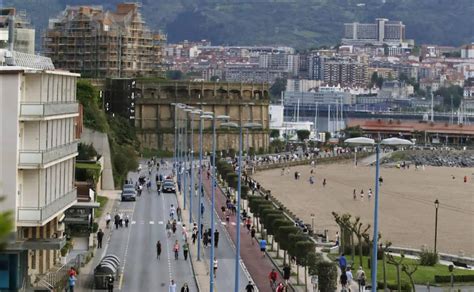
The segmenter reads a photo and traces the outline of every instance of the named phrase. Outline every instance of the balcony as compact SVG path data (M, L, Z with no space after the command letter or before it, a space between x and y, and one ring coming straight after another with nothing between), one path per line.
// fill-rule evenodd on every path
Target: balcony
M41 226L45 224L55 217L62 213L71 206L76 203L77 193L76 188L63 196L52 202L48 205L39 207L18 207L17 218L18 225L23 226Z
M20 120L44 120L58 116L71 115L73 116L78 115L78 103L73 102L67 103L36 103L22 102L20 105Z
M77 152L78 142L72 142L64 145L46 150L19 150L19 162L18 164L20 169L32 169L45 168L51 165L61 161L61 160L70 156L76 156Z

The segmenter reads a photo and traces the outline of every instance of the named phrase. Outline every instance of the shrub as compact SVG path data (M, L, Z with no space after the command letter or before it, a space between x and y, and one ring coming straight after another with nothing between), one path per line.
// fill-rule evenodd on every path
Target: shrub
M335 263L331 262L319 261L316 266L316 270L318 277L319 283L319 287L320 291L337 291L337 267Z
M419 263L420 261L420 265L425 266L434 266L438 261L438 255L436 252L426 249L422 249L422 250L419 256L420 256Z
M456 283L465 282L474 282L474 275L470 274L472 275L456 275L452 276L454 277L453 281ZM451 279L451 276L449 275L435 275L434 278L436 283L450 283Z
M92 233L96 233L98 230L98 228L99 226L97 222L94 222L91 227L91 231Z
M408 292L412 291L412 288L409 282L405 281L401 281L401 290L404 291ZM391 291L397 291L398 287L398 285L396 281L387 281L387 288ZM383 289L384 285L383 282L378 282L377 285L378 289Z

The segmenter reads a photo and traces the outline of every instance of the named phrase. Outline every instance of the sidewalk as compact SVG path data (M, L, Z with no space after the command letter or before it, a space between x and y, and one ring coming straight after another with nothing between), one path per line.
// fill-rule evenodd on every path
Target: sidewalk
M102 213L102 217L97 220L100 229L102 229L104 233L103 244L103 249L97 249L96 245L97 243L96 238L96 234L94 234L94 244L93 253L94 257L85 266L80 269L80 273L77 278L78 278L76 285L75 291L84 292L93 290L93 273L94 269L102 258L107 249L108 244L113 230L113 228L106 229L105 215L108 213L112 214L114 210L117 206L117 202L119 195L119 191L110 190L100 192L100 196L104 196L109 199L106 204Z
M241 251L240 255L247 269L259 291L266 292L272 292L271 288L269 284L268 275L274 267L271 261L268 257L262 257L262 253L260 252L258 243L256 241L252 246L252 240L246 228L241 223L241 228L240 232L241 236ZM220 221L225 221L225 214L221 211L221 206L225 206L226 198L218 186L215 193L215 207ZM237 235L235 225L236 227L236 218L239 216L231 216L229 224L226 224L226 229L235 245ZM203 176L203 183L206 194L211 198L211 183L207 176Z

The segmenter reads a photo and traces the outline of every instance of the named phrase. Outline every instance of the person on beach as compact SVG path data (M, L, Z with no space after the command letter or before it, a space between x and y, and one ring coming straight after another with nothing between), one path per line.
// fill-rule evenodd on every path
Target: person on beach
M368 199L371 200L373 194L371 188L369 188L368 195Z
M364 198L364 192L362 189L360 193L361 200L365 199Z
M356 200L357 199L356 190L357 189L353 189L353 199Z

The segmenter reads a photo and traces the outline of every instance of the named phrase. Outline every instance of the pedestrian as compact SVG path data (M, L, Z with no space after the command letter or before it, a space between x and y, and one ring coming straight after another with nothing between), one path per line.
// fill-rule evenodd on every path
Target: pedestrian
M172 221L174 218L174 214L175 216L176 209L173 204L171 204L170 209L170 217Z
M275 270L276 269L272 269L271 273L270 271L268 278L269 277L270 284L272 291L275 290L275 289L277 285L278 274L277 273Z
M183 252L184 260L187 260L188 256L189 249L189 245L187 241L188 240L185 240L183 246L182 245L183 249Z
M263 237L260 241L260 251L262 252L262 256L265 257L266 248L267 244L266 240Z
M340 278L340 283L342 287L342 290L340 291L347 291L347 277L346 273L342 272Z
M125 222L125 227L128 228L129 222L129 217L127 213L125 216L125 220L124 218Z
M214 247L217 248L218 248L219 234L218 230L216 229L214 233Z
M101 230L103 229L99 229L99 231L97 233L97 248L102 248L102 242L104 234L105 233Z
M205 210L204 205L205 204L201 203L201 219L203 217L204 211Z
M169 291L167 292L176 292L176 288L177 288L176 284L173 279L172 279L169 286Z
M251 219L249 215L246 219L246 221L245 221L248 232L248 234L250 233L251 225L252 221L251 223Z
M372 192L371 188L369 188L368 195L368 200L371 200L372 196Z
M119 224L122 229L123 227L123 213L119 213Z
M288 264L285 264L284 268L283 266L283 278L286 284L289 280L291 275L291 268Z
M175 235L177 228L177 224L176 220L173 220L172 225L172 229L173 235Z
M251 240L253 246L254 244L256 232L255 226L252 226L250 233L251 235Z
M178 221L182 221L182 216L181 218L182 214L182 211L180 207L178 206L176 210L177 219Z
M344 271L346 270L347 265L347 261L345 257L344 253L342 253L338 260L339 266L341 270L341 271L344 275Z
M325 187L326 183L326 178L324 178L323 181L323 187Z
M314 176L310 176L309 180L310 184L314 184L315 181Z
M207 248L209 240L207 231L205 231L203 235L203 241L204 247L205 247Z
M114 217L114 223L117 230L119 226L120 217L117 213Z
M194 246L197 238L198 233L197 229L193 229L192 236L192 242Z
M356 193L356 189L353 189L353 198L355 201L357 197Z
M158 259L159 261L160 257L162 251L162 248L160 240L158 240L156 244L157 259Z
M106 214L105 220L106 218L106 227L108 230L111 220L111 216L109 212Z
M178 260L179 254L179 244L178 240L176 240L174 245L173 248L174 253L175 257L175 260Z
M366 280L366 276L364 271L362 271L359 283L359 291L361 292L365 292Z
M364 273L362 266L359 266L358 270L356 274L356 278L358 283L359 288L359 292L361 291L361 286L362 286L361 284L362 276Z
M467 176L464 176L464 183L467 183Z
M216 278L216 276L218 265L218 261L215 256L214 259L213 264L214 278Z
M187 230L185 224L183 224L182 227L182 233L183 241L186 241L187 239Z
M254 286L250 280L245 288L246 290L246 292L254 292L255 290Z
M68 279L68 283L69 289L70 292L74 292L74 289L77 279L75 275L70 275Z
M171 236L171 224L169 220L168 219L166 226L166 230L168 238Z
M346 270L345 274L346 272L348 286L350 286L352 284L353 276L351 271L351 267L347 267Z
M180 292L190 292L190 290L187 283L184 283L182 287Z
M285 292L286 288L284 284L281 282L280 282L276 288L275 291L278 292Z
M362 189L360 193L361 200L365 199L364 198L364 192Z
M107 284L107 286L108 292L113 292L114 286L114 278L113 276L109 276L106 278Z

